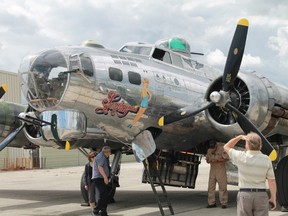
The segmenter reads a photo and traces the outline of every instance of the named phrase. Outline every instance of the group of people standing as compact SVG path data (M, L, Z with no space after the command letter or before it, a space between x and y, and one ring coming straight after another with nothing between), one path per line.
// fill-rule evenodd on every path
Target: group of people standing
M273 211L276 207L276 183L272 163L267 155L261 154L262 142L261 137L253 131L245 135L240 135L230 140L224 146L218 145L213 139L209 143L209 148L206 155L206 162L211 164L210 168L208 188L208 203L207 208L212 208L216 207L215 192L217 182L219 186L219 196L222 209L227 208L228 198L227 185L226 162L229 158L238 167L239 185L239 191L237 197L237 216L268 216L269 208L269 203ZM111 154L111 150L109 146L104 146L101 152L97 154L94 151L88 154L89 163L85 167L85 188L88 192L90 205L94 216L108 216L107 211L107 206L111 197L111 191L108 186L110 173L109 158ZM234 149L235 145L242 140L245 142L245 151L241 151ZM266 179L268 182L271 196L269 200L266 190Z
M112 199L111 194L111 187L108 186L109 182L110 170L109 161L109 157L111 154L111 148L108 146L104 146L101 152L97 154L96 152L89 152L88 157L89 162L85 166L85 188L88 192L89 199L89 203L92 210L92 216L108 216L107 211L107 206L110 200Z
M251 132L246 135L240 135L230 140L224 146L218 145L213 139L209 143L209 148L207 152L206 159L207 163L210 163L210 168L208 188L208 203L207 208L216 208L215 194L216 184L217 182L219 186L219 196L221 205L223 209L227 208L228 197L227 188L226 162L229 158L238 168L239 186L239 191L237 197L237 216L268 216L269 212L269 205L273 211L276 207L276 183L272 163L269 158L269 157L261 153L262 143L261 137L258 134ZM242 151L234 149L235 145L241 141L245 141L245 151ZM266 181L267 179L270 191L270 198L269 200L266 188Z

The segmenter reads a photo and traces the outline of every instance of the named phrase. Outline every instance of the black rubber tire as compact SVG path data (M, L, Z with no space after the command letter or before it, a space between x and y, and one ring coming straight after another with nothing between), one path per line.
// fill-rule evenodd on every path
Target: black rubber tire
M87 202L85 203L89 204L88 192L85 188L84 177L84 171L81 178L80 187L81 192L84 202Z
M288 205L288 156L282 158L278 164L277 167L275 174L276 175L277 193L277 198L279 205L287 207Z

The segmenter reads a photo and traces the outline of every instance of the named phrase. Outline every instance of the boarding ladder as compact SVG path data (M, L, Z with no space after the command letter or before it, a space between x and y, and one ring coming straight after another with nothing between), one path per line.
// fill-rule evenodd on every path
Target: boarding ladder
M165 188L161 178L158 171L156 167L152 175L151 177L151 175L149 167L149 165L144 159L143 163L145 171L145 172L150 183L152 189L155 196L162 216L164 216L166 215L164 211L164 209L165 209L167 213L167 208L169 209L170 213L169 215L174 215L174 211L172 207ZM157 183L156 178L158 178L158 182ZM158 191L157 188L160 188Z

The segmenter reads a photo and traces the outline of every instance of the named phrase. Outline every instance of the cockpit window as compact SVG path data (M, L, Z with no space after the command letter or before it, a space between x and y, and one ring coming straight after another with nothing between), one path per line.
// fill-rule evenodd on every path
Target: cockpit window
M154 52L153 53L152 57L159 60L170 64L172 63L171 60L170 53L166 51L161 49L155 48Z
M146 55L150 55L152 48L153 47L139 46L127 45L120 49L120 52L125 52L139 54Z
M92 77L93 75L93 66L90 58L86 56L81 55L80 57L81 65L82 70L85 75Z
M171 53L172 58L172 62L174 66L175 65L179 67L183 68L182 60L181 56L177 55L173 53Z

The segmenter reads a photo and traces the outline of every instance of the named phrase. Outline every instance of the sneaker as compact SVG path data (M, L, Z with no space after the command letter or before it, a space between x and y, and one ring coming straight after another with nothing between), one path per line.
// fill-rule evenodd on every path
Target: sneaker
M216 206L216 204L212 204L210 205L208 204L206 208L215 208Z
M222 205L221 207L222 209L226 209L227 207L227 205Z

